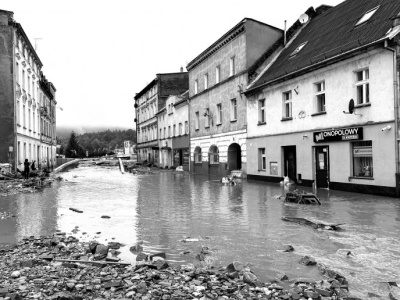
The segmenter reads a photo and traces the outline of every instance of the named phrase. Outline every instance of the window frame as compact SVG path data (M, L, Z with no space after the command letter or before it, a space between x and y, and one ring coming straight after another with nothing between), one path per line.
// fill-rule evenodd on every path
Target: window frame
M362 17L359 19L355 25L355 27L357 27L369 21L377 11L379 9L380 5L377 6L371 9L364 13Z
M197 95L198 93L198 82L197 78L194 82L194 95Z
M222 105L223 104L219 103L217 105L217 116L216 125L221 125L222 123Z
M195 114L195 130L199 130L200 128L200 116L199 111L196 111Z
M204 90L207 90L209 86L208 73L204 74Z
M316 109L316 113L326 113L326 84L324 80L322 81L320 81L314 84L315 88L315 97ZM321 100L323 97L323 110L322 108L320 104L321 104ZM319 87L321 87L321 90L319 90Z
M366 179L374 179L373 175L374 171L373 160L373 144L372 140L362 140L364 141L351 142L351 161L352 165L351 172L352 172L351 177L355 178ZM366 155L368 154L363 155L355 156L355 150L359 150L364 149L364 150L371 149L371 155ZM362 167L362 170L356 171L357 167ZM360 163L356 163L356 159L360 159ZM361 166L364 164L366 165L363 167ZM364 160L361 159L364 158Z
M230 77L235 75L236 73L236 68L235 61L236 63L236 58L237 57L234 56L230 57L230 62L229 75Z
M258 148L258 170L261 171L266 171L266 157L265 148Z
M196 146L194 150L194 163L197 164L202 163L202 151L201 147L197 146Z
M265 98L258 100L258 124L266 124L266 111L265 102L266 102Z
M370 79L369 68L363 68L365 69L361 69L354 72L355 76L356 102L356 106L359 105L368 105L370 102L370 86L369 88ZM362 78L363 79L359 80L359 74L361 74ZM361 93L362 95L360 100L360 86L361 88Z
M231 116L231 122L233 121L237 121L238 112L237 111L237 100L238 99L235 98L231 99L231 113L230 118Z
M220 74L221 76L220 70L221 72L221 68L220 65L217 65L215 71L216 69L216 74L215 72L216 77L214 78L216 78L215 82L216 84L220 83L221 79Z
M209 160L209 164L212 165L218 165L220 163L219 160L219 149L216 145L212 145L209 149L209 154L208 152ZM216 151L213 150L217 149L216 150Z
M292 117L292 91L290 90L282 93L283 105L283 119L291 119ZM289 97L290 98L285 97L287 94ZM288 114L289 111L289 116ZM287 108L288 106L288 110Z

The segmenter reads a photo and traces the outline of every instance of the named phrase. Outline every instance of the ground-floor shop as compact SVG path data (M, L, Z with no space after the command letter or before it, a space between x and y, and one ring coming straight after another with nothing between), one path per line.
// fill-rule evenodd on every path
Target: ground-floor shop
M140 163L147 164L151 164L155 166L159 166L159 149L158 142L156 139L155 141L144 143L138 144L136 150L137 148L137 161Z
M225 176L229 175L234 171L241 171L242 178L247 176L246 167L247 163L246 156L246 130L239 131L208 136L192 138L190 140L190 150L191 156L190 163L192 172L200 174L205 174L221 176Z
M247 142L248 159L247 170L249 179L264 180L274 182L280 182L286 176L299 185L312 186L323 188L381 195L396 196L396 155L394 123L369 124L371 125L323 129L316 131L309 131L278 135L273 135L258 137L248 137Z

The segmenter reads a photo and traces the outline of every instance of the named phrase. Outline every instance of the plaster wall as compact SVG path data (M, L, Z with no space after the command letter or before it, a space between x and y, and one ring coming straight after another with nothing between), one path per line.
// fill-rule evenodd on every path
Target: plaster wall
M14 167L14 157L16 149L15 145L14 132L15 109L14 104L14 86L13 59L14 55L13 48L13 31L11 27L1 24L0 27L0 163L11 163ZM10 158L9 156L9 147L13 147L13 152Z
M384 50L376 50L310 73L264 89L260 93L249 96L248 101L247 114L250 121L247 128L249 137L312 130L377 122L386 122L394 119L393 69L392 53ZM356 79L355 72L369 67L370 106L356 108L356 113L363 115L345 114L342 111L348 111L348 104L350 99L357 100ZM325 81L326 113L312 116L317 112L316 90L315 83ZM292 120L282 121L283 115L283 92L292 91ZM266 99L266 125L258 125L258 99Z

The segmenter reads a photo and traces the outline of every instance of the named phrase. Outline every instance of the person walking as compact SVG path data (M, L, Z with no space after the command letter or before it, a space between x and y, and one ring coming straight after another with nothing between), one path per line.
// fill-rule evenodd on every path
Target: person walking
M28 160L29 159L25 159L24 166L24 173L25 179L28 179L29 177L30 168L30 164Z

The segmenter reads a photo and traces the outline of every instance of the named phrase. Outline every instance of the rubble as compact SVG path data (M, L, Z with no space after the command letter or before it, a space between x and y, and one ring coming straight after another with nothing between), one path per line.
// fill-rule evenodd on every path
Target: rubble
M82 243L74 237L58 232L54 236L25 238L15 246L5 248L0 253L0 299L72 299L158 299L162 300L175 299L217 299L322 299L327 300L348 299L348 288L346 279L338 274L325 268L325 273L335 277L319 281L311 281L298 279L290 280L286 275L282 274L270 282L261 282L249 267L239 262L234 262L226 267L199 266L189 265L174 266L168 265L166 253L147 254L142 252L138 254L138 263L134 265L121 262L108 256L108 246L96 242ZM95 260L98 253L105 257L101 260Z

